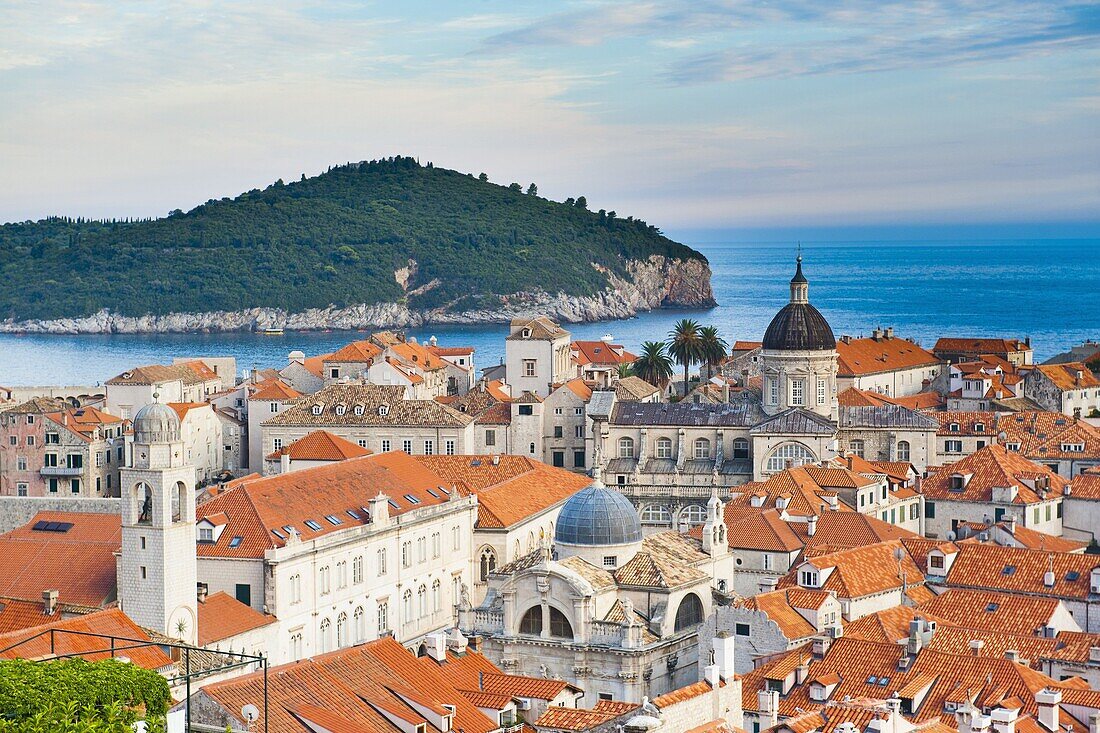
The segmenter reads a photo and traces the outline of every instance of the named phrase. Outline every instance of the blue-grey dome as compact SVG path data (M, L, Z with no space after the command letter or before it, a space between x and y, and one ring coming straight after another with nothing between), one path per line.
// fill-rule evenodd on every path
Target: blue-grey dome
M134 419L133 426L135 443L144 444L178 442L181 438L180 420L174 409L163 403L153 402L140 409Z
M618 491L607 488L597 478L593 484L573 495L561 509L555 529L555 542L575 546L594 546L617 545L642 541L642 528L639 515L629 500Z

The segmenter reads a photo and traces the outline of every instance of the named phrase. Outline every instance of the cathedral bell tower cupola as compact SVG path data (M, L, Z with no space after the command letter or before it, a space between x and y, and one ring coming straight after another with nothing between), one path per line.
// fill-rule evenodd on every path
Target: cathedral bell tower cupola
M197 611L195 501L196 470L186 461L186 452L181 436L180 418L171 406L159 402L159 395L154 395L154 402L143 407L133 419L134 440L131 465L120 468L122 546L119 559L118 592L121 609L136 623L187 643L197 642Z
M790 283L790 302L793 304L808 304L808 281L803 274L802 269L802 258L800 253L796 260L797 265L795 274Z

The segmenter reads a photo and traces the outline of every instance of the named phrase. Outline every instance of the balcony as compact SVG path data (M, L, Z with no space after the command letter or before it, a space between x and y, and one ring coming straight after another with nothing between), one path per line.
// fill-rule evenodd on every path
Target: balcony
M41 476L54 477L82 477L85 469L83 467L77 468L70 468L66 466L45 466L40 469Z

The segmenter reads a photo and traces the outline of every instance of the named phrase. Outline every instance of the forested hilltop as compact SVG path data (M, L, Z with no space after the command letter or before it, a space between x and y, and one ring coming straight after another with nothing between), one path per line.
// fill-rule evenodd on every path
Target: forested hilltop
M290 313L329 307L397 303L412 310L457 312L498 307L510 294L536 291L588 297L607 290L610 277L631 280L630 263L656 255L672 260L693 261L709 274L703 255L669 239L644 221L588 209L584 198L557 203L538 196L533 186L500 186L477 177L401 157L334 167L321 175L205 203L188 212L175 211L161 219L138 221L85 221L60 217L0 226L0 266L7 286L0 291L0 320L20 322L81 317L101 311L134 316L273 308Z

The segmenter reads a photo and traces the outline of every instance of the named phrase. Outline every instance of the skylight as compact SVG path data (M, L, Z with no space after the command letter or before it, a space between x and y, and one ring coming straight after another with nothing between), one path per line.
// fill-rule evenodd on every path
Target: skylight
M388 501L389 506L393 508L394 509L399 509L399 506L394 500L390 499Z
M1080 577L1079 571L1072 570L1067 572L1065 579L1066 581L1071 582L1077 581Z
M877 677L874 675L872 675L867 678L866 683L866 684L875 685L877 681Z
M233 536L229 544L229 548L236 548L240 546L242 542L242 536Z
M32 531L39 531L65 533L73 527L73 523L69 522L47 521L38 521L32 526Z
M335 515L326 515L325 518L331 525L338 526L344 522Z
M990 613L994 612L998 609L999 605L997 602L991 602L986 605L985 611Z
M346 511L347 515L353 519L357 520L361 520L359 515L356 511L350 509Z
M1016 570L1016 566L1012 565L1005 565L1001 573L1006 576L1010 576L1014 574Z
M878 686L883 687L885 687L888 683L890 678L888 677L880 677L878 680Z
M305 525L309 528L313 530L318 531L321 529L321 525L317 522L311 519L305 521Z
M410 494L405 494L404 497L410 504L416 505L422 502L418 498Z
M274 535L280 539L284 540L287 538L286 537L283 533L283 532L278 529L272 529L271 531Z
M435 490L431 489L427 489L427 493L428 493L434 498L440 498L438 493Z

